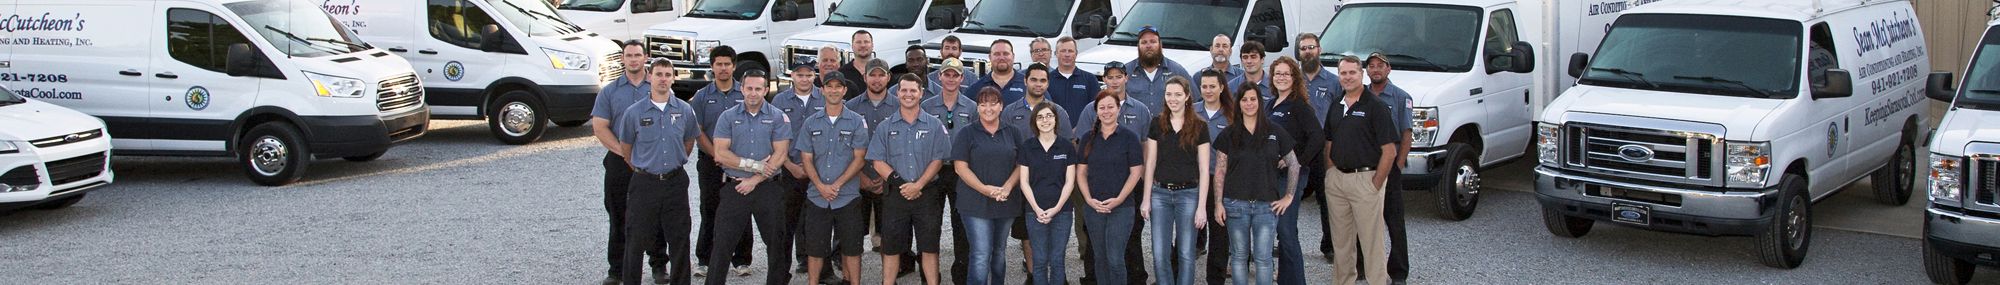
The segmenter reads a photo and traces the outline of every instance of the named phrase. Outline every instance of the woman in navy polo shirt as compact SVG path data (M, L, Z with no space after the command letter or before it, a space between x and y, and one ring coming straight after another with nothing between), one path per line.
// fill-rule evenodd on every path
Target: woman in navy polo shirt
M1094 253L1099 284L1122 285L1127 281L1124 251L1132 234L1135 221L1135 203L1127 203L1144 170L1141 140L1132 130L1118 126L1120 112L1117 94L1107 89L1094 98L1098 120L1097 126L1079 141L1084 163L1078 170L1087 209L1083 216Z
M1272 253L1276 238L1278 202L1292 193L1285 182L1298 179L1297 167L1280 167L1280 165L1296 165L1296 158L1291 157L1294 141L1287 132L1268 119L1261 108L1265 103L1256 86L1242 83L1237 103L1241 111L1235 114L1234 123L1216 138L1217 159L1221 164L1216 170L1222 178L1220 190L1223 196L1222 207L1214 210L1218 224L1227 226L1229 233L1231 274L1235 284L1272 284L1276 276L1275 263ZM1249 258L1255 258L1256 271L1251 271Z
M978 115L977 124L961 127L954 136L953 148L949 159L955 161L955 172L959 178L955 207L963 220L964 232L969 244L969 260L967 284L1004 284L1005 270L1004 254L999 251L1005 248L1005 238L1013 219L1022 214L1021 201L1015 187L1019 181L1014 173L1017 148L1027 137L1013 128L1000 123L1001 95L997 88L987 87L980 90L975 101Z
M1032 138L1022 141L1018 148L1016 172L1024 182L1022 192L1028 205L1026 230L1030 244L1044 245L1032 248L1030 275L1031 284L1064 284L1066 280L1066 251L1074 221L1073 212L1066 205L1075 188L1076 166L1080 158L1070 140L1062 138L1060 134L1068 129L1059 129L1059 117L1052 105L1044 103L1034 107L1032 113Z

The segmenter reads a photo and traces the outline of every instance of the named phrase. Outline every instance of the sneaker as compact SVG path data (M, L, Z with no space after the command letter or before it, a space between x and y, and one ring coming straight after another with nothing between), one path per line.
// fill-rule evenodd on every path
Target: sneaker
M749 276L754 272L749 266L745 265L740 265L732 268L733 273L738 276Z
M693 271L693 276L698 277L702 277L706 278L709 266L703 265L698 267Z

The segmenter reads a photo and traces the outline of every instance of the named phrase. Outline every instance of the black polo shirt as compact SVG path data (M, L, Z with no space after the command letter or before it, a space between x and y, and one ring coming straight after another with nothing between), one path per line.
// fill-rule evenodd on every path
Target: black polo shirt
M1017 152L1017 148L1026 137L1014 129L1003 124L992 132L983 126L976 124L963 126L954 135L951 151L947 160L965 164L981 182L991 185L1002 185L1014 171ZM1006 201L995 201L966 184L967 180L961 178L957 184L957 198L954 207L963 215L987 219L994 219L1018 217L1022 211L1019 191L1011 191Z
M1068 174L1067 167L1073 166L1081 161L1073 144L1066 138L1058 138L1045 150L1038 138L1031 137L1019 143L1016 164L1028 168L1028 181L1019 182L1032 187L1037 205L1044 207L1054 207L1063 197L1063 187ZM1060 207L1061 211L1068 211L1073 207Z
M1123 190L1124 183L1132 172L1131 167L1143 165L1143 150L1138 137L1128 128L1118 127L1109 138L1094 131L1079 141L1085 157L1084 162L1089 168L1086 174L1089 178L1090 197L1098 199L1107 199L1116 198ZM1121 203L1119 207L1131 207L1138 203Z
M1309 105L1303 97L1293 97L1272 105L1267 119L1286 131L1297 142L1293 148L1299 158L1301 164L1309 166L1318 166L1318 158L1324 146L1323 131L1321 127L1320 115L1314 114L1316 110Z
M1156 158L1153 179L1158 183L1164 183L1193 185L1199 182L1199 172L1198 149L1200 145L1210 143L1207 125L1199 120L1186 121L1178 132L1172 129L1171 123L1163 123L1159 120L1150 120L1151 124L1148 139L1156 142ZM1193 140L1183 141L1183 133L1193 133Z
M1331 151L1328 155L1337 169L1356 169L1364 167L1376 167L1382 154L1380 146L1399 143L1401 132L1394 127L1393 116L1386 105L1380 101L1375 94L1364 89L1364 93L1350 106L1342 104L1341 98L1336 98L1328 111L1330 115L1324 123L1327 141L1331 144Z
M824 94L827 96L840 96L839 100L846 100L859 97L867 91L867 84L865 81L865 73L855 67L852 60L841 64L839 70L848 81L847 94ZM893 94L894 91L885 91Z
M1214 149L1227 156L1227 161L1223 193L1224 198L1251 201L1278 201L1291 189L1284 189L1286 175L1277 165L1297 145L1289 133L1268 120L1258 120L1255 132L1250 131L1240 123L1229 126L1218 136Z

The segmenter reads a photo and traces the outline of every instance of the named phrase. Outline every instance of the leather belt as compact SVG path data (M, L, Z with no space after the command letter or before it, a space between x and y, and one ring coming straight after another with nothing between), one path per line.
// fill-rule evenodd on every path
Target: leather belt
M1343 173L1347 173L1349 174L1362 172L1366 172L1376 170L1371 167L1361 167L1359 168L1355 168L1351 169L1347 168L1337 168L1337 170Z
M1163 182L1157 182L1156 185L1161 188L1169 190L1182 190L1195 188L1198 186L1197 183L1185 183Z

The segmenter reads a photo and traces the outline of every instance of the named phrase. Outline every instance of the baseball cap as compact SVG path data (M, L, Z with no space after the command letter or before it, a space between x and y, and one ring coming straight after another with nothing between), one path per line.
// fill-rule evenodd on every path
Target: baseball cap
M833 70L819 77L821 86L833 83L838 83L844 87L850 87L854 86L844 75L844 73L838 70Z
M963 62L956 58L945 58L943 62L940 72L948 72L959 73L963 76Z
M1150 25L1146 25L1141 27L1139 34L1142 36L1147 33L1151 33L1155 36L1159 36L1159 32L1154 26Z
M794 71L798 71L803 68L816 71L817 69L816 63L812 61L797 60L791 63L789 70Z
M871 73L878 69L882 70L885 74L889 72L889 68L886 63L878 58L870 59L865 65L864 73Z

